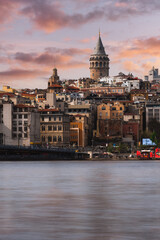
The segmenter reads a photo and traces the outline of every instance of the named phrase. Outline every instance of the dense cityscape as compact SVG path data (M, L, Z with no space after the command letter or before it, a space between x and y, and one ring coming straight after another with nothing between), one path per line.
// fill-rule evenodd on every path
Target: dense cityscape
M160 199L160 72L160 32L158 23L160 19L160 0L10 0L0 0L0 214L0 240L158 240L160 233L159 227Z
M61 81L57 68L54 68L51 76L48 81L48 85L46 89L29 89L25 89L18 90L8 86L4 86L0 93L1 102L0 109L0 141L1 145L27 146L49 147L74 147L84 151L86 149L105 146L109 152L127 152L138 149L136 148L142 145L142 139L146 138L158 145L160 141L160 122L160 100L159 96L160 90L160 76L157 69L153 67L146 76L142 79L132 73L125 74L121 72L116 75L111 77L109 73L111 66L109 57L106 53L99 33L97 43L89 59L90 78L86 77L78 79Z

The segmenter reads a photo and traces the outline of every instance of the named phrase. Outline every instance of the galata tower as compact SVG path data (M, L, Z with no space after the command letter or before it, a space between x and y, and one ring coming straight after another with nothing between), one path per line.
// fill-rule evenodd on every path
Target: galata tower
M99 38L96 47L94 48L94 52L90 57L90 78L96 80L103 77L108 76L109 76L109 61L110 61L107 54L105 52L104 46L103 46L100 34L100 31L99 34Z

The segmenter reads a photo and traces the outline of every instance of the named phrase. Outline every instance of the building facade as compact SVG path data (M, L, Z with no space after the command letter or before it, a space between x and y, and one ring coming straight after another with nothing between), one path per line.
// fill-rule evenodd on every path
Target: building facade
M79 147L86 147L88 144L88 118L85 116L78 114L77 115L71 116L70 121L70 143L71 145L75 145Z
M159 121L160 123L160 103L148 103L146 106L146 128L148 129L149 122L154 119L156 119L158 123Z
M41 109L43 110L39 110L40 114L40 125L41 137L41 141L42 145L59 146L69 146L70 136L70 122L69 117L68 115L61 112L57 109Z
M13 103L9 102L5 102L1 104L0 111L0 126L1 144L8 145L26 146L30 146L32 144L40 144L40 120L39 116L38 109L32 106L24 105L23 104L15 105Z

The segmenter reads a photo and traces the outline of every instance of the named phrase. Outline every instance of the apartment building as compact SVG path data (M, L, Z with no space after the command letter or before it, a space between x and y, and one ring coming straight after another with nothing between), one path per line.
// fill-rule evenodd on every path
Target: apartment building
M40 144L40 121L39 116L38 109L32 106L21 104L15 105L11 102L3 102L2 100L0 107L0 131L1 141L0 139L1 144L8 145L26 146L30 146L32 144Z
M41 138L41 142L43 145L58 146L69 146L70 138L70 124L69 115L65 114L64 113L59 111L59 109L55 109L51 108L53 109L45 109L39 110L40 116L40 126Z
M88 129L89 131L88 123L88 119L87 117L80 114L76 114L78 115L71 116L70 119L70 145L81 146L79 147L84 147L88 145Z
M151 120L154 119L156 119L159 123L160 121L160 103L149 103L147 104L146 105L146 127L148 130L148 125Z

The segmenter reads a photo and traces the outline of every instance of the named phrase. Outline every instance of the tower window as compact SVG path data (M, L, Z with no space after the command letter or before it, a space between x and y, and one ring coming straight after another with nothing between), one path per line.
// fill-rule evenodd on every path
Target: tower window
M94 73L91 75L94 76Z

